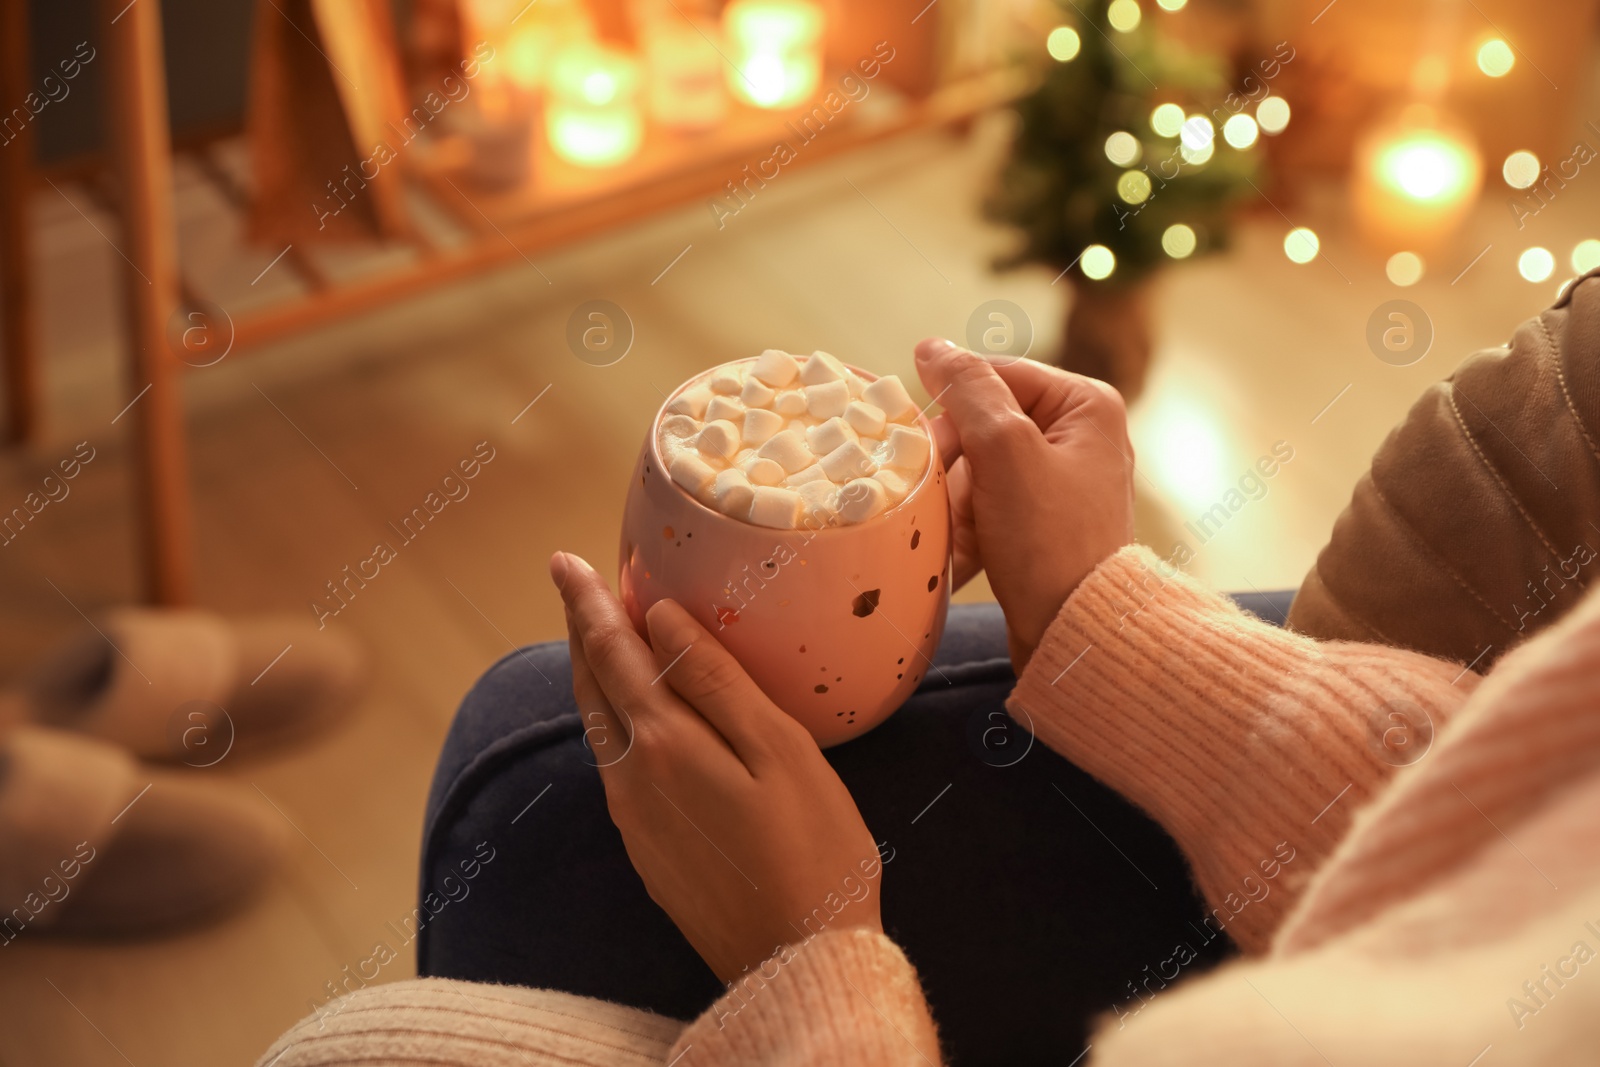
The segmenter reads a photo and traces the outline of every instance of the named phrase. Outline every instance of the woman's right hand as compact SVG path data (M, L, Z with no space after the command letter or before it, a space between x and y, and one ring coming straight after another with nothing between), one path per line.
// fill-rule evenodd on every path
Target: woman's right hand
M1104 382L1014 357L987 359L940 338L919 343L915 362L923 384L945 409L932 423L948 476L952 516L955 589L983 570L1006 618L1011 660L1019 675L1069 595L1098 564L1133 540L1133 451L1127 435L1125 406L1119 392Z

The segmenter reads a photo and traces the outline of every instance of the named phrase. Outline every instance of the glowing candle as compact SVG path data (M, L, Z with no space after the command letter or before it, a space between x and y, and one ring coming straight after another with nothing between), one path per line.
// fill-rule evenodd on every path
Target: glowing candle
M504 74L525 91L534 92L543 88L557 56L572 48L591 42L596 35L592 21L583 7L566 0L542 0L536 5L512 1L512 6L521 9L504 28L504 43L501 55L490 63L504 63Z
M659 22L649 27L643 36L647 82L646 98L651 118L664 127L687 130L703 130L718 124L727 112L727 95L723 82L723 61L715 45L716 29L710 26L696 26L677 18Z
M824 18L821 8L808 0L735 0L724 10L723 21L734 64L727 77L734 92L748 102L762 108L786 108L804 101L816 91L822 72L821 42Z
M617 164L633 156L642 142L643 120L637 101L639 77L637 61L617 50L598 45L580 45L569 48L556 58L550 70L546 126L550 146L564 159L583 166L601 167Z
M520 88L531 92L540 88L556 52L551 36L538 32L538 25L531 23L525 28L512 27L506 34L499 61L503 64L503 74Z
M1364 238L1383 251L1438 247L1455 231L1476 198L1482 179L1482 162L1474 140L1463 128L1426 108L1412 108L1393 121L1374 128L1356 147L1353 193L1356 220Z

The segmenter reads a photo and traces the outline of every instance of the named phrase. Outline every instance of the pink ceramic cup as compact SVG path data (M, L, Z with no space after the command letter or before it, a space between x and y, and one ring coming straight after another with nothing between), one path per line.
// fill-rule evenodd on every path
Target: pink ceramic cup
M729 650L773 702L808 728L823 748L854 738L882 722L909 696L928 669L942 633L950 596L950 529L947 487L936 448L922 477L899 504L860 524L785 531L748 524L704 506L668 477L659 451L658 434L666 403L653 422L635 468L625 508L619 566L621 599L640 632L646 610L660 598L676 599ZM932 438L932 427L919 415L919 428ZM876 375L851 367L868 382Z

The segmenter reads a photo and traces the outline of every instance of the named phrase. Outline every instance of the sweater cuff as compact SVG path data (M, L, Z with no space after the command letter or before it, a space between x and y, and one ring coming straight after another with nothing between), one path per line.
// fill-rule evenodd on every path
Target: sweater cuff
M809 1065L822 1063L866 1067L900 1065L924 1067L941 1062L936 1031L915 973L898 946L880 933L859 928L829 931L784 948L728 987L728 991L681 1034L666 1060L684 1067L725 1065Z
M1477 679L1453 664L1372 644L1318 643L1257 620L1140 546L1128 546L1101 564L1069 598L1025 669L1007 707L1048 746L1147 811L1184 850L1211 911L1206 925L1225 931L1246 951L1261 951L1317 866L1343 836L1352 814L1464 700Z

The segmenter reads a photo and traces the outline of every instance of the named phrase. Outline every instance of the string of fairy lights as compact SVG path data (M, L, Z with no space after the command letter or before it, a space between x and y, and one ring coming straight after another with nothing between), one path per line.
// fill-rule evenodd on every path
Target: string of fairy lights
M1503 162L1501 170L1502 178L1510 188L1521 191L1533 187L1546 169L1535 153L1527 150L1517 150L1510 153ZM1482 44L1477 53L1477 64L1480 71L1489 78L1502 78L1515 67L1515 53L1505 40L1494 38ZM1517 260L1518 273L1526 280L1535 283L1547 281L1555 271L1557 260L1550 250L1541 246L1534 246L1522 251ZM1570 252L1569 263L1576 277L1600 266L1600 240L1588 238L1579 241Z
M1372 136L1370 183L1400 202L1396 210L1445 228L1457 223L1480 189L1480 162L1470 136L1440 120L1429 107L1417 107L1403 121L1412 125ZM1150 130L1159 138L1175 140L1185 164L1202 167L1216 152L1218 131L1207 114L1189 114L1176 102L1155 105L1149 117ZM1255 147L1262 135L1275 136L1288 128L1292 107L1282 95L1271 94L1257 102L1253 115L1244 110L1226 119L1220 131L1222 143L1243 153ZM1128 205L1139 205L1152 195L1149 174L1137 167L1143 143L1132 131L1120 130L1107 137L1103 150L1108 162L1125 169L1116 182L1116 195ZM1502 164L1501 177L1509 188L1523 192L1548 179L1548 167L1530 150L1511 151ZM1504 78L1517 66L1516 52L1508 42L1497 37L1482 42L1475 52L1477 70L1490 79ZM1421 252L1401 249L1388 257L1384 271L1389 281L1400 288L1416 285L1428 272ZM1555 272L1559 260L1549 248L1532 245L1517 255L1517 274L1530 283L1546 282ZM1283 236L1283 253L1294 264L1312 263L1321 252L1321 239L1311 227L1294 226ZM1083 47L1079 31L1070 24L1051 28L1044 41L1049 57L1062 64L1076 61ZM1077 266L1088 279L1108 279L1118 267L1115 253L1103 243L1085 247ZM1160 238L1163 251L1174 260L1185 259L1198 248L1195 229L1182 222L1170 225ZM1144 21L1139 0L1110 0L1105 19L1113 31L1130 34ZM1567 259L1575 276L1600 267L1600 239L1586 238L1577 242ZM1184 8L1188 0L1156 0L1159 7L1170 13Z
M1217 150L1218 130L1211 117L1199 112L1188 113L1176 102L1163 102L1154 107L1149 116L1149 128L1158 138L1177 142L1177 152L1185 165L1198 168L1210 161ZM1230 148L1243 152L1255 146L1263 134L1271 136L1281 133L1289 124L1292 109L1283 97L1269 94L1256 104L1253 115L1242 110L1222 122L1221 139ZM1116 196L1131 207L1141 205L1153 195L1153 182L1145 169L1134 169L1143 155L1143 142L1131 131L1123 130L1108 135L1103 148L1108 161L1125 169L1116 182ZM1179 221L1166 227L1161 236L1161 249L1172 259L1183 260L1195 252L1200 241L1194 227ZM1059 25L1046 34L1046 51L1056 62L1069 63L1078 58L1083 44L1078 30L1070 25ZM1091 244L1084 249L1077 266L1090 280L1104 280L1113 274L1117 266L1116 254L1105 244ZM1106 8L1106 21L1114 31L1127 34L1137 30L1144 18L1138 0L1113 0ZM1304 262L1315 257L1318 245L1314 232L1296 230L1290 258L1305 254ZM1184 8L1189 0L1156 0L1163 11L1176 12Z

